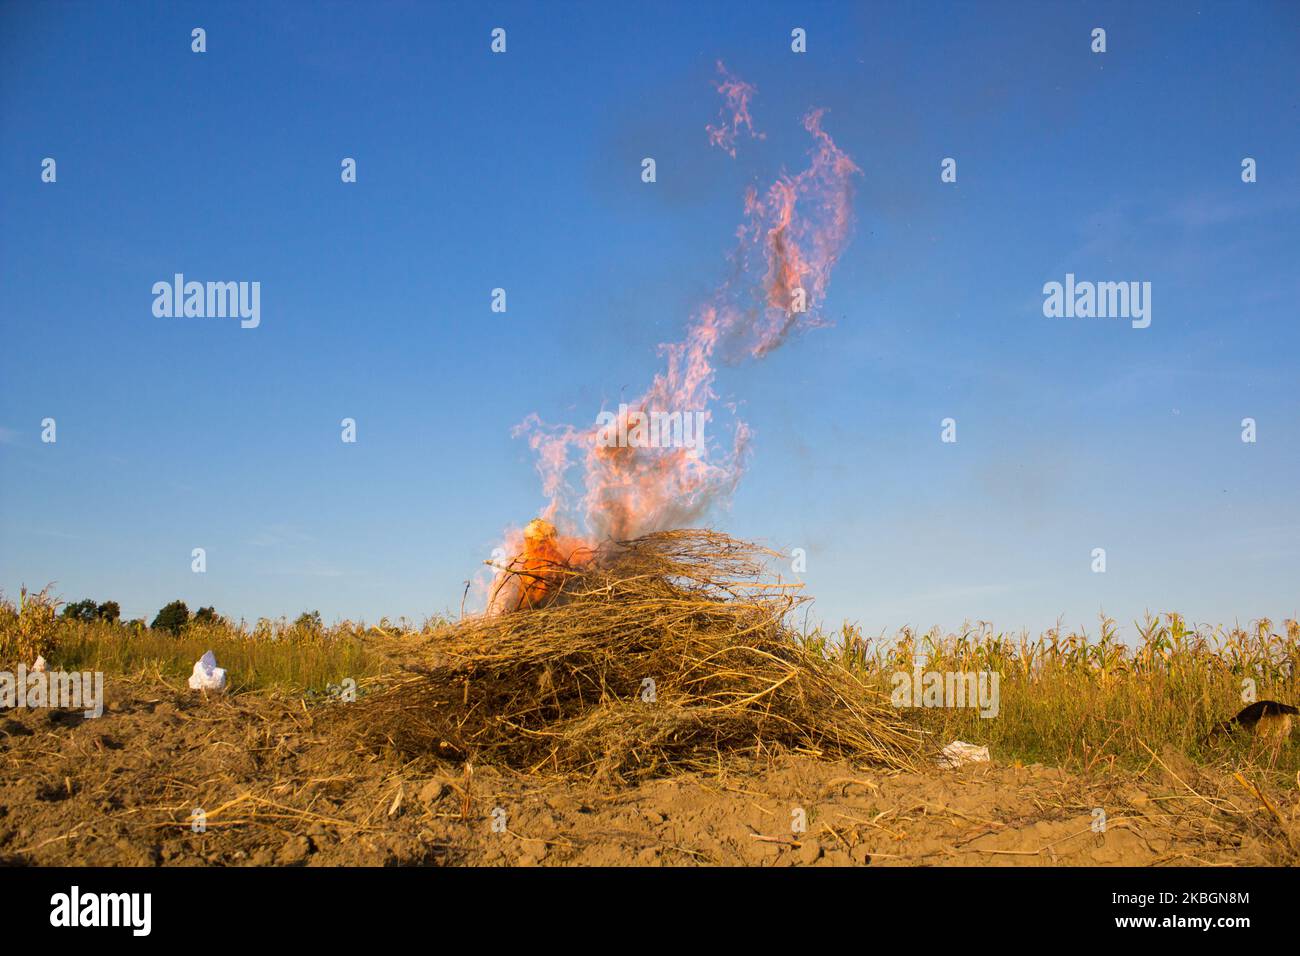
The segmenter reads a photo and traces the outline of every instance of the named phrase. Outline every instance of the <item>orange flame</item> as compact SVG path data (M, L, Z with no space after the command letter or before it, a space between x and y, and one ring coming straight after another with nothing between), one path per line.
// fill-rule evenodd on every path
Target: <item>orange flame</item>
M528 523L520 534L512 535L510 554L515 556L505 568L499 568L489 602L489 614L544 606L556 597L570 574L590 561L594 553L583 540L561 536L550 522L539 518Z

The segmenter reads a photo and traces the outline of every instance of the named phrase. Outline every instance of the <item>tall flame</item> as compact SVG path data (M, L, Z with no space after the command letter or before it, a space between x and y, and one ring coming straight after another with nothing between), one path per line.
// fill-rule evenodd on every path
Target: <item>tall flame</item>
M760 359L781 346L793 333L824 324L817 316L832 272L851 234L852 177L861 171L822 128L823 110L811 110L802 121L812 140L807 167L796 175L782 174L762 193L751 187L744 200L745 219L738 231L732 274L690 318L682 340L659 346L665 363L645 392L619 410L619 426L636 413L698 413L712 423L715 403L715 364L723 354ZM746 467L751 431L733 412L730 443L722 449L706 441L699 447L616 446L601 440L601 427L548 424L532 413L513 432L528 439L549 503L541 516L571 534L586 535L590 541L617 540L698 522L712 506L728 501ZM738 130L744 127L754 140L764 137L753 128L748 105L757 88L733 77L720 62L717 89L725 97L720 124L706 127L708 141L734 157ZM585 491L575 501L565 476L573 465L582 464Z

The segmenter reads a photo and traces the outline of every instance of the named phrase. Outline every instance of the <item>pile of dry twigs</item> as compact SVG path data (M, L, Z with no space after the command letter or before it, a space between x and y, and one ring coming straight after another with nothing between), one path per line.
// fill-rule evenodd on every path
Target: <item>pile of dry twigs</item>
M895 768L913 764L919 740L889 705L842 667L801 644L786 619L801 601L797 585L783 584L766 573L764 560L777 555L717 532L694 530L657 533L600 547L594 559L568 574L557 598L545 607L468 619L434 633L421 660L352 709L365 737L406 754L505 764L529 772L582 773L620 780L715 765L722 755L792 750Z

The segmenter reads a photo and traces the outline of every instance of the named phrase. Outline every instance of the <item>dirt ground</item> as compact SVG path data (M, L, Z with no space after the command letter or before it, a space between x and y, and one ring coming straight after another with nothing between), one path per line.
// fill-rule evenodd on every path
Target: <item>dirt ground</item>
M423 766L367 751L341 730L340 703L308 709L300 700L253 694L207 700L177 685L109 680L105 715L88 721L72 711L0 711L0 862L10 865L759 865L764 866L1294 864L1300 839L1300 800L1294 787L1264 803L1236 783L1211 791L1205 772L1165 759L1142 775L1110 772L1085 778L1049 767L990 764L894 775L798 755L728 762L713 773L684 775L620 788L580 781L524 776L490 767Z

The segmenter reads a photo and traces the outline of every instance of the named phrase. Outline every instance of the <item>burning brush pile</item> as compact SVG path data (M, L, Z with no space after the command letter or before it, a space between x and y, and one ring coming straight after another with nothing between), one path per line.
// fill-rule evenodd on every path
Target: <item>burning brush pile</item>
M436 635L427 660L358 705L360 724L371 739L409 755L435 755L449 760L499 763L527 772L583 773L609 779L625 779L714 765L722 755L798 751L888 766L908 765L917 741L886 701L876 698L847 671L800 645L785 619L802 600L795 585L783 584L764 573L764 550L714 531L665 531L602 546L580 563L515 569L526 592L544 579L550 589L540 605L471 618Z
M365 732L407 754L435 754L454 760L495 761L526 771L577 772L628 778L714 762L723 754L798 750L898 767L909 762L918 742L886 702L877 699L848 672L802 645L786 620L801 600L795 588L764 574L764 550L715 532L664 530L695 524L730 497L745 467L754 433L732 411L729 443L706 441L702 426L718 427L717 368L762 360L805 331L829 324L819 315L831 274L851 234L853 179L862 172L823 127L824 110L814 109L799 124L809 138L807 167L796 173L781 172L764 191L749 185L726 279L689 317L682 339L660 346L664 364L644 392L586 425L555 424L530 414L514 429L533 449L547 504L542 516L506 538L484 612L437 634L428 661L359 707ZM717 90L724 97L717 122L706 127L708 143L735 158L740 142L763 141L749 110L756 88L732 75L719 62ZM691 442L664 441L654 421L683 422L696 421ZM568 475L580 467L586 492L576 499Z

